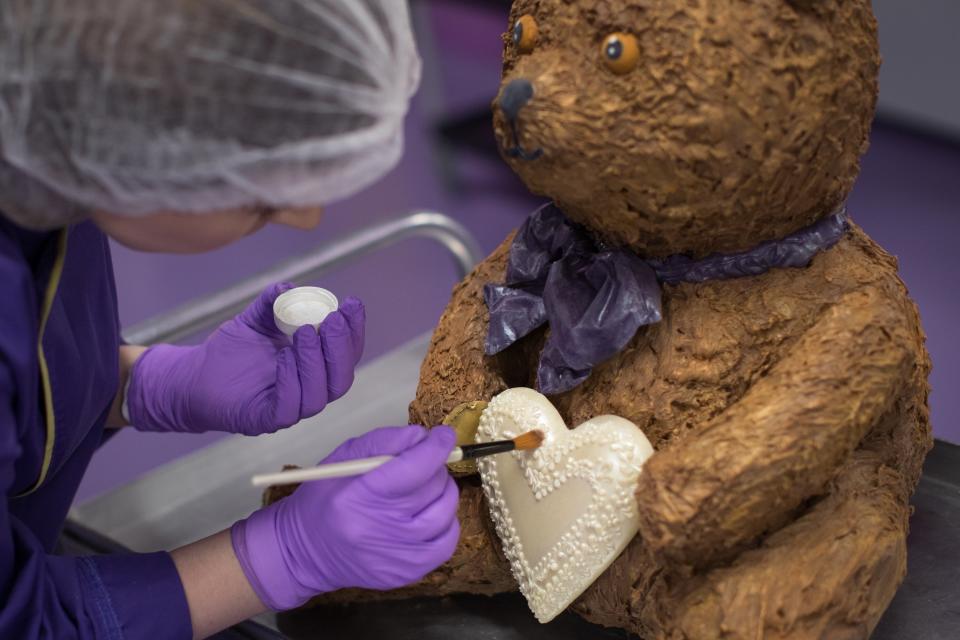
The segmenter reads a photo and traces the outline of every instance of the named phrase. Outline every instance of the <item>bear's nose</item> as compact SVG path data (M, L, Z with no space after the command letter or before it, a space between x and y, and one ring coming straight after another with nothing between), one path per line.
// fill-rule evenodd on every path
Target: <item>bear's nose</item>
M499 100L499 106L505 117L510 121L515 121L520 111L532 98L534 94L533 86L531 82L521 78L510 81L505 87Z

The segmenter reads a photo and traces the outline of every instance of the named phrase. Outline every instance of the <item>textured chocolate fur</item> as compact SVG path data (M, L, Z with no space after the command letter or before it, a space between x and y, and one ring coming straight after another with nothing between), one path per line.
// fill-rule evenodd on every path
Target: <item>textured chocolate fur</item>
M896 262L854 226L850 235L803 270L775 270L758 277L664 288L664 321L641 330L627 349L597 369L585 384L552 400L570 425L610 412L640 424L659 452L646 465L638 490L642 530L628 549L573 607L585 617L600 624L627 628L645 637L727 638L867 638L904 576L908 503L930 443L927 403L929 362L916 309L896 274ZM483 333L468 328L487 319L479 289L491 270L504 273L506 244L456 290L422 367L421 385L411 409L411 421L433 424L463 397L485 397L511 386L532 385L541 336L533 336L497 359L483 357ZM439 589L422 583L408 592L423 595L469 590L449 581ZM456 383L469 370L473 376L471 386Z
M539 24L540 42L532 54L521 55L507 44L503 79L526 78L534 84L535 100L520 113L521 139L527 148L544 148L544 156L536 162L507 159L531 190L555 200L566 213L619 244L626 244L651 257L687 251L697 254L743 249L801 228L842 203L857 176L859 155L865 148L875 102L878 64L875 23L868 0L825 0L795 4L781 0L517 0L512 15L534 14ZM641 58L636 70L620 77L607 72L600 58L600 44L609 33L628 30L638 38ZM501 115L494 122L501 140L508 135Z
M571 427L601 413L620 415L640 425L657 450L641 477L637 492L642 530L615 563L572 607L591 622L630 629L645 638L866 638L905 576L908 503L931 443L927 406L929 361L917 311L899 278L895 261L853 224L850 234L803 269L776 269L758 277L664 287L662 323L642 328L624 351L596 368L585 384L552 399ZM503 82L525 77L535 85L535 98L520 114L523 146L545 150L538 161L507 160L533 191L554 198L564 211L603 237L650 257L680 252L698 255L739 249L793 232L842 204L857 174L875 104L878 61L875 22L867 0L517 0L512 15L534 14L542 36L535 52L520 56L507 45ZM545 332L540 330L493 359L482 353L488 320L481 287L504 278L510 237L457 287L434 335L410 413L412 423L435 424L463 400L486 399L511 386L532 386ZM461 514L465 535L453 560L420 583L388 597L515 590L474 479L462 483ZM599 42L612 31L631 31L641 43L641 62L630 75L613 76L599 62ZM341 592L326 599L383 598L383 593ZM501 115L495 129L504 146L509 138Z

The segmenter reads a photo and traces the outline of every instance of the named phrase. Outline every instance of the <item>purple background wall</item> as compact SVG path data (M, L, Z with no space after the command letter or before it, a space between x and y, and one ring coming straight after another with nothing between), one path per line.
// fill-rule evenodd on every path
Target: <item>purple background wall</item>
M451 215L467 226L488 252L538 204L500 161L467 152L453 152L438 144L433 128L438 119L488 104L498 87L501 40L506 14L453 2L435 2L417 12L421 51L426 63L424 83L408 119L406 156L396 170L366 193L329 208L319 229L309 233L271 227L226 249L199 256L146 255L115 247L115 268L121 300L121 319L125 327L200 295L212 292L290 256L299 254L378 219L427 208ZM960 146L877 124L849 210L854 218L887 250L900 257L902 275L921 309L934 361L932 408L936 435L960 443L960 400L952 389L960 374L960 344L954 330L960 309L957 293L960 255L954 248L960 229L956 209L960 199ZM432 328L446 303L454 275L447 256L430 242L416 240L385 250L365 262L344 268L324 278L322 284L340 294L361 296L368 306L368 347L364 359L369 360ZM81 487L78 500L91 497L163 463L216 440L218 435L144 434L125 429L99 451Z

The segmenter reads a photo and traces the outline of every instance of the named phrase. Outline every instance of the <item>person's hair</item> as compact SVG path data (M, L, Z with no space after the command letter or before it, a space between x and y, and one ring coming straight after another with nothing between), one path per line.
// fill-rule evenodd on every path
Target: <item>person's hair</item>
M39 228L57 227L95 210L134 215L164 210L199 212L254 205L293 206L324 204L352 194L390 170L402 151L402 122L421 71L405 0L5 0L0 11L0 211L22 225Z

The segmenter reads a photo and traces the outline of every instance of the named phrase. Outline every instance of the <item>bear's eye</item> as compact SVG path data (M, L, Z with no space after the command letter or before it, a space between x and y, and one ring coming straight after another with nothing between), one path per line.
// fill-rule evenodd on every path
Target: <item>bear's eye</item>
M512 33L512 41L514 45L520 53L528 53L532 52L536 45L539 34L539 30L535 18L531 15L525 14L515 22Z
M601 43L601 54L608 69L614 73L620 75L628 73L636 67L640 56L639 46L635 37L631 34L618 32L610 35Z

